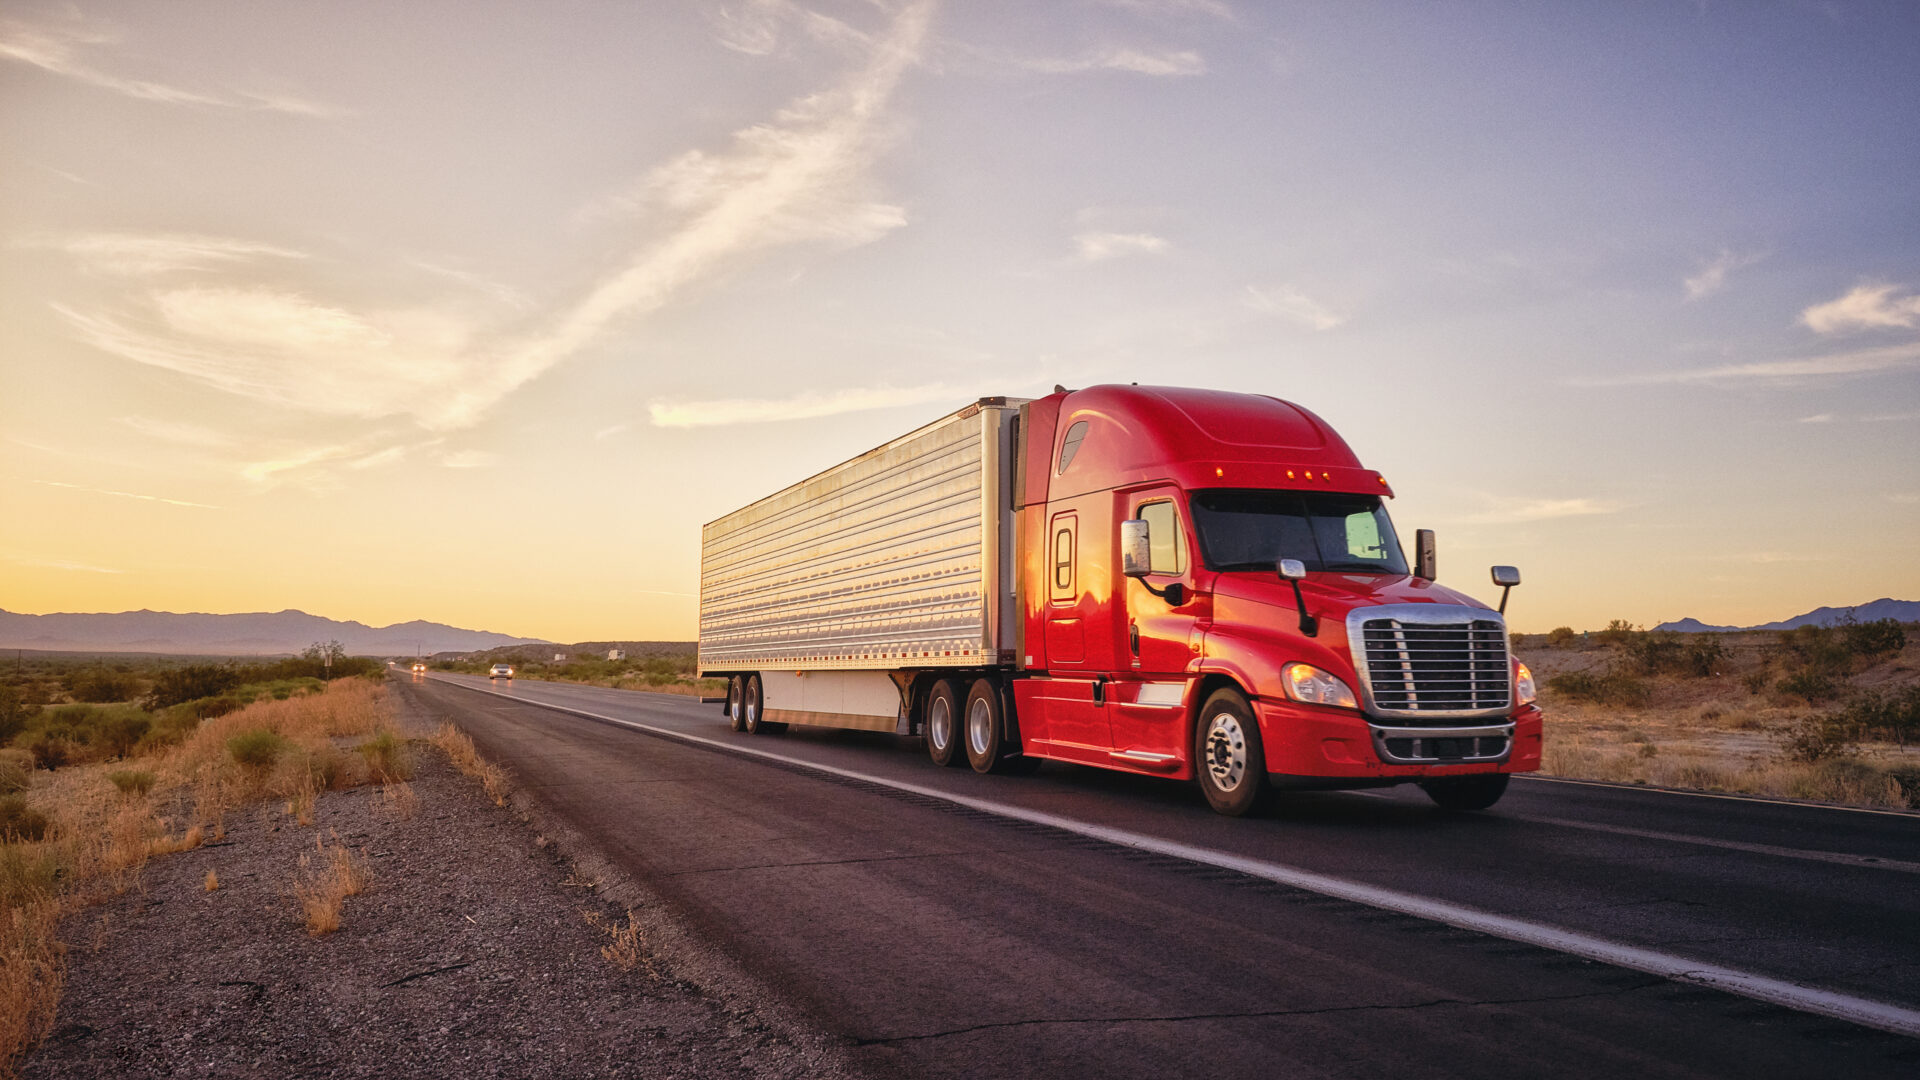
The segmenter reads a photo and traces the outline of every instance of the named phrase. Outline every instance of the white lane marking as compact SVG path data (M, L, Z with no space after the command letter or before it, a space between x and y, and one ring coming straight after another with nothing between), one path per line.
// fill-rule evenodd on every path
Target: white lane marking
M776 754L768 751L563 705L506 695L494 689L456 682L465 688L610 723L657 736L788 765L937 800L1005 818L1036 824L1134 849L1234 871L1311 892L1709 988L1900 1035L1920 1038L1920 1010L1807 986L1461 905L1030 809L1006 805L898 780Z
M1568 828L1686 844L1728 849L1771 856L1910 873L1920 873L1920 862L1838 852L1796 848L1642 829L1553 817L1524 814L1507 814L1512 818Z
M1850 806L1799 800L1771 798L1755 795L1698 791L1541 775L1534 773L1515 777L1530 782L1553 783L1631 791L1643 793L1711 799L1863 814L1900 817L1909 819L1920 818L1920 811Z

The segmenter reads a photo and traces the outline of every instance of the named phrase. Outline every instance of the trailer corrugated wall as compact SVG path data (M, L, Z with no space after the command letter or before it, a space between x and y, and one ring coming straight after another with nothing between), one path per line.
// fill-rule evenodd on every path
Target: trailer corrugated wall
M704 526L702 539L699 662L702 671L867 669L976 666L995 663L1011 609L1003 587L1010 515L1000 510L1008 496L1008 442L1016 408L987 399Z

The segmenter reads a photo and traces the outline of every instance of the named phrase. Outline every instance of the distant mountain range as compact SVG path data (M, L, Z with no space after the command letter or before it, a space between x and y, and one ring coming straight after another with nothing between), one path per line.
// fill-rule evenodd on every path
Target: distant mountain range
M1742 630L1790 630L1806 625L1834 626L1846 622L1850 614L1855 621L1864 622L1891 619L1901 622L1920 622L1920 601L1907 601L1885 598L1851 608L1821 607L1789 619L1748 627L1709 625L1692 618L1659 624L1654 630L1686 632L1728 632Z
M134 652L212 655L265 655L297 653L318 642L340 641L350 655L404 655L476 651L507 645L538 643L535 639L465 629L419 620L375 628L356 621L340 621L291 610L269 613L216 614L155 612L18 614L0 610L0 648L87 652Z

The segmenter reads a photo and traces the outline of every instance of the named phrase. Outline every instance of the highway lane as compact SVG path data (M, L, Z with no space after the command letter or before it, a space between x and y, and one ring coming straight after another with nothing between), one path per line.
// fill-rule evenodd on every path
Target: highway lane
M728 733L716 707L678 698L522 680L512 684L438 675L412 691L463 721L478 741L583 833L599 838L777 985L886 1061L921 1073L951 1059L975 1074L1069 1058L1121 1076L1171 1070L1209 1044L1227 1076L1279 1052L1307 1051L1306 1075L1409 1067L1422 1074L1486 1075L1472 1060L1596 1075L1621 1068L1684 1075L1782 1075L1841 1053L1870 1074L1893 1070L1915 1044L1542 950L1078 838L642 735L527 704L563 705L1056 814L1487 910L1805 984L1911 1005L1917 1001L1919 829L1914 818L1543 782L1524 783L1487 815L1440 815L1418 794L1290 795L1257 820L1218 819L1183 785L1060 766L1023 779L937 769L894 737L806 730L760 739Z

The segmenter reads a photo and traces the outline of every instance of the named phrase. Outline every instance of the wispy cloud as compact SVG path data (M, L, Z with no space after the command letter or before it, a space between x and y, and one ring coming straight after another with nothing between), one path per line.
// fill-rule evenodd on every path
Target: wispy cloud
M1247 286L1244 298L1246 305L1256 311L1281 317L1306 326L1317 331L1331 330L1346 322L1346 316L1336 312L1293 287L1283 285L1265 288Z
M9 553L3 556L10 562L20 565L64 571L115 575L124 574L123 570L84 563L65 559L36 557Z
M1799 418L1797 422L1803 424L1817 424L1830 423L1835 419L1834 414L1830 413L1822 413Z
M622 422L608 426L594 432L592 438L597 441L603 441L616 435L623 433L631 428L630 424Z
M191 89L157 81L127 77L106 71L86 58L105 51L118 42L119 34L106 25L75 18L60 24L33 24L18 20L0 21L0 58L24 63L73 80L134 99L162 104L267 111L316 118L342 116L342 110L281 91L257 89Z
M1200 16L1230 22L1237 20L1233 9L1222 0L1101 0L1105 5L1155 17L1175 17Z
M1920 342L1919 343L1796 359L1720 365L1715 367L1575 378L1570 382L1574 385L1590 387L1755 381L1785 381L1832 378L1920 367Z
M217 506L191 501L139 493L120 491L64 482L28 478L29 482L44 486L78 491L87 493L190 508L213 509L222 509Z
M1912 328L1920 323L1920 296L1890 284L1862 284L1838 299L1806 308L1801 315L1802 323L1820 334L1884 328Z
M501 461L501 455L488 451L473 449L453 451L441 455L440 462L444 467L458 469L473 469L490 467Z
M259 258L306 259L305 253L271 245L229 238L182 234L90 233L33 242L40 246L55 247L77 257L88 270L126 276L147 277L182 271L236 266Z
M914 387L851 388L825 393L809 392L783 399L730 399L684 402L656 402L648 405L652 423L658 427L686 428L820 418L844 413L946 400L960 403L967 395L947 385L937 384Z
M1900 505L1915 505L1920 504L1920 493L1892 493L1887 495L1887 501Z
M1200 54L1189 49L1154 53L1124 47L1117 47L1097 51L1073 58L1043 58L1020 61L1019 66L1029 70L1049 74L1074 74L1098 71L1114 71L1154 77L1189 77L1204 74L1208 68Z
M1095 262L1130 254L1157 254L1166 251L1170 245L1164 238L1147 233L1083 232L1074 237L1079 260L1083 262Z
M1466 523L1485 524L1507 524L1611 514L1620 511L1622 505L1612 501L1590 498L1534 499L1519 497L1486 496L1489 506L1487 510L1458 519Z
M717 38L724 47L751 55L766 56L779 50L787 31L797 29L804 37L817 42L855 47L871 47L872 37L849 24L789 0L747 0L734 6L717 8L710 13L710 20Z
M1683 283L1689 301L1695 301L1723 290L1729 273L1754 264L1763 259L1763 255L1744 255L1722 250L1716 257L1708 262L1695 274L1685 278Z
M213 449L222 449L234 445L235 441L231 436L199 425L142 417L126 416L119 418L118 422L148 437L179 445Z

